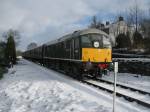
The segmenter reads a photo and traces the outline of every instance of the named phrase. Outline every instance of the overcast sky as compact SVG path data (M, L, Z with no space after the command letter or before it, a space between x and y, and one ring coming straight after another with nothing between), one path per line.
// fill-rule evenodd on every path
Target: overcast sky
M36 42L39 45L62 36L65 34L72 32L75 30L86 28L90 21L93 15L97 15L102 21L113 20L113 19L116 15L126 11L128 8L132 6L135 1L136 0L0 0L0 34L1 34L9 29L14 29L19 31L22 37L21 38L21 42L19 47L18 48L22 50L25 50L28 44L32 42ZM143 10L147 10L150 5L150 0L137 0L139 5Z

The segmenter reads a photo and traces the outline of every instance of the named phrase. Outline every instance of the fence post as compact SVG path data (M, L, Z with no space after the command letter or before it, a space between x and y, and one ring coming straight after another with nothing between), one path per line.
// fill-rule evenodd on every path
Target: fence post
M113 101L113 112L115 112L116 108L116 84L117 78L118 66L118 62L114 62L114 88Z

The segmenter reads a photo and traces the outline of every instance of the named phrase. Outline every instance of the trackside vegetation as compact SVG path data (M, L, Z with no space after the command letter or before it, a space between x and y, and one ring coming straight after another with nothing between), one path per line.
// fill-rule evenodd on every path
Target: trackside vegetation
M6 41L0 41L0 80L3 76L3 74L7 72L7 68L11 67L13 64L16 64L16 49L14 37L13 33L9 32L8 32Z

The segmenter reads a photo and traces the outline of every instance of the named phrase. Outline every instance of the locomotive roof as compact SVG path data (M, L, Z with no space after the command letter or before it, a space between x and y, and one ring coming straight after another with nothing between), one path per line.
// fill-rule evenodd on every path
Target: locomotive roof
M87 29L79 31L79 35L89 34L94 33L100 34L108 36L105 32L98 29L90 28L91 29Z
M78 36L88 34L94 34L92 33L100 34L108 36L109 35L104 32L100 30L92 28L88 28L90 29L87 29L75 31L73 33L63 36L60 38L49 42L37 47L26 51L29 51L34 50L40 48L44 45L46 46L51 45L56 43L61 42L68 39L77 37Z
M74 38L81 35L90 34L97 33L95 34L100 34L108 36L106 33L100 30L92 28L88 28L90 29L87 29L76 31L70 34L64 36L60 38L49 42L43 45L51 45L56 43L61 42L65 40L70 38Z

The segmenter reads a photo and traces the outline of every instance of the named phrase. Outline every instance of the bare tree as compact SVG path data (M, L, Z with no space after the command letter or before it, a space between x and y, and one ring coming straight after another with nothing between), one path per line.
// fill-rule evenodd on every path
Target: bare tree
M97 18L98 17L94 16L93 15L91 23L89 27L91 28L102 29L102 27L105 25L103 24L102 24L101 20L97 20Z
M127 21L128 25L135 25L135 27L136 33L138 31L138 27L139 27L143 18L143 14L144 14L142 10L142 8L141 10L138 4L137 0L135 0L134 3L135 4L131 7L129 9L127 12Z
M96 28L97 24L97 20L96 16L93 16L90 27L92 28Z
M30 43L27 47L27 50L29 50L33 49L37 47L37 44L34 42Z

